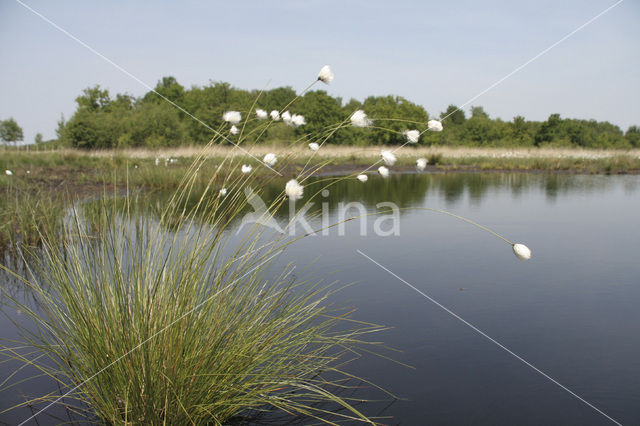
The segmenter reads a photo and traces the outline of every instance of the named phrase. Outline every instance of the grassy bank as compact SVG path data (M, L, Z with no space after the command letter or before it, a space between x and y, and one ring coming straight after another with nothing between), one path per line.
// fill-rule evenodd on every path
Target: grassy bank
M399 164L413 164L418 157L431 159L430 163L445 168L460 166L472 166L484 169L566 170L574 168L576 172L600 170L604 172L636 172L640 170L640 150L529 149L415 147L410 145L402 147L396 146L359 147L347 146L323 146L321 150L314 154L304 146L291 146L272 144L248 146L246 150L228 146L213 146L206 149L205 156L210 160L219 162L226 158L243 159L247 164L258 165L263 156L270 152L295 158L295 164L305 164L310 158L318 162L327 161L331 164L347 164L368 166L377 160L382 149L395 151ZM190 160L202 151L203 147L181 147L172 149L150 150L144 149L122 150L96 150L92 151L70 150L25 153L7 152L0 159L0 169L42 171L65 175L72 172L74 181L101 182L113 172L136 167L154 165L157 158L160 166L164 166L167 159L177 160L168 164L173 169L187 166Z

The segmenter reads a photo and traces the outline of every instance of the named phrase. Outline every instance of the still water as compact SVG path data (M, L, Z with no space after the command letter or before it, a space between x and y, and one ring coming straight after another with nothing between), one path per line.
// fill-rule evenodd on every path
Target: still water
M400 351L383 352L398 362L367 354L347 367L347 371L383 387L401 399L395 400L371 388L359 389L353 397L379 400L357 406L360 410L386 424L475 424L479 425L522 424L594 425L615 423L531 367L533 366L622 424L640 424L640 177L524 174L448 174L440 175L396 175L387 180L372 178L365 185L353 180L332 186L328 195L317 197L317 206L326 201L330 224L339 220L338 203L360 202L371 212L379 202L392 201L402 208L396 235L376 236L374 217L346 222L341 236L337 226L324 235L306 237L284 252L278 262L308 266L312 274L351 285L341 291L335 302L356 308L354 318L391 327L372 338ZM525 243L534 251L532 260L519 262L505 242L453 217L417 209L421 207L443 209L479 222L515 242ZM0 394L0 410L18 402L22 393L33 395L55 389L46 379L9 389ZM15 338L15 328L8 319L21 319L15 312L0 319L0 337ZM0 415L0 420L13 425L33 413L27 408ZM57 417L39 416L40 424L56 424L64 420L64 412L53 410ZM19 296L19 286L5 279L3 285ZM1 363L2 381L12 370ZM367 258L363 254L381 264L397 278Z

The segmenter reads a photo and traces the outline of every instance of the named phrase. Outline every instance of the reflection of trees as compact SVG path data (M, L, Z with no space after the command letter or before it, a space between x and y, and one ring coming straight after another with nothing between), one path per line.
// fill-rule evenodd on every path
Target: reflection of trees
M436 194L443 199L447 207L452 207L467 195L470 202L480 206L489 192L508 191L515 198L519 198L528 191L543 191L549 201L555 201L558 197L577 191L584 194L603 192L609 190L620 182L621 177L524 173L453 173L449 174L405 174L393 175L387 179L371 174L368 183L362 183L354 179L346 179L336 178L336 182L328 187L330 193L326 196L321 195L321 190L329 183L326 178L311 179L305 182L305 198L295 206L297 211L307 202L314 202L308 214L320 214L322 203L328 203L329 213L335 213L339 203L360 202L369 210L375 210L377 202L393 202L401 208L424 204L426 198L429 193ZM140 216L151 218L159 218L169 198L169 193L155 192L141 195L133 205ZM265 204L269 205L281 195L285 181L275 181L263 188L259 194ZM189 211L197 206L202 193L194 190L184 201L185 210L177 209L178 212ZM277 219L287 220L289 215L289 206L287 201L279 204L275 214ZM622 185L627 193L636 191L639 186L635 176L626 178ZM245 214L253 211L250 205L245 205L241 214L227 220L241 219ZM244 197L240 188L236 188L229 194ZM203 210L197 217L206 216L212 212ZM216 197L217 193L211 192L207 197ZM227 209L219 209L227 214ZM88 204L88 211L93 208Z

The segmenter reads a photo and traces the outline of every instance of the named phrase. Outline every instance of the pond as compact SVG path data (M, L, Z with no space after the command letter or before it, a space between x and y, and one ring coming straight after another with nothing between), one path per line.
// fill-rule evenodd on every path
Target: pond
M357 390L352 397L376 400L357 407L384 424L559 424L592 425L612 423L608 416L623 424L640 423L640 176L623 176L540 174L468 174L393 175L387 180L372 178L364 184L354 180L333 185L326 194L316 196L316 207L324 206L324 220L331 224L356 214L340 212L341 203L358 202L371 213L380 202L394 202L400 209L396 220L390 215L359 218L297 241L277 259L280 266L292 262L309 270L311 275L350 284L335 296L335 302L356 308L353 318L391 327L371 338L397 350L381 352L394 360L366 353L346 369L398 396L397 401L369 386ZM514 256L509 245L470 224L421 207L441 209L469 218L533 249L533 259L523 263ZM36 395L56 389L49 380L41 379L13 387L0 394L0 411L20 401L20 394ZM6 311L0 322L0 337L11 339L17 335L11 320L21 321L20 313ZM27 407L0 415L0 420L13 425L33 414ZM65 411L53 407L49 415L38 416L39 424L56 424L65 419ZM19 284L4 277L2 285L18 297L22 297ZM10 363L1 365L2 381L13 370ZM312 229L320 228L322 217L307 221ZM284 225L289 213L283 209L277 223Z

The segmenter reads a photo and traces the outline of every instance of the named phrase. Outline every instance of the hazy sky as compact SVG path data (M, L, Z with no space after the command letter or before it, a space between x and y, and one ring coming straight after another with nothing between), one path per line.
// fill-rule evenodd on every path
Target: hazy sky
M142 2L98 1L46 1L24 0L24 2L152 87L163 76L174 75L183 86L206 85L210 80L228 82L237 87L248 89L289 85L299 90L313 80L321 66L330 63L337 77L327 89L331 95L362 100L369 95L397 94L424 106L431 115L438 115L451 103L460 105L617 1L613 0L457 1L350 0L223 1ZM472 103L483 106L490 116L510 120L517 115L541 121L556 112L565 117L606 120L624 128L640 122L640 1L627 0ZM37 131L51 139L61 112L70 117L75 108L74 98L85 88L99 83L113 94L124 91L139 97L148 90L13 0L0 0L0 119L13 116L24 129L26 141L32 141Z

